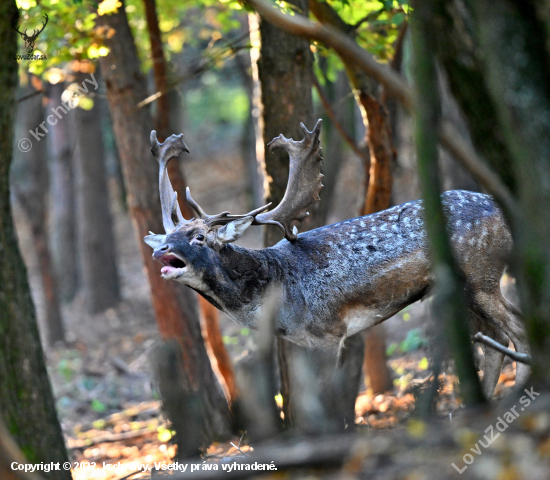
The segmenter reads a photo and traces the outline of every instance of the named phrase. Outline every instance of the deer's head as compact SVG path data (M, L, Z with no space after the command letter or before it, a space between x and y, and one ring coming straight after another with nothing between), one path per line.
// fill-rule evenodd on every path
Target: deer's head
M271 204L266 205L243 215L232 215L228 212L208 216L193 198L188 187L186 193L187 200L198 216L190 220L184 218L178 205L177 194L173 189L168 176L167 165L170 159L189 151L183 140L183 135L171 135L162 145L158 142L155 131L151 132L152 153L159 160L159 185L161 205L165 234L154 234L144 237L145 242L154 249L153 257L164 265L161 270L162 278L179 281L202 291L204 277L207 271L214 272L221 267L220 254L226 244L237 241L252 224L273 224L281 228L286 238L290 241L297 240L297 227L290 224L295 221L301 222L308 214L306 208L314 201L319 199L318 193L322 186L320 168L322 159L319 139L321 124L320 119L311 133L301 124L305 136L302 141L296 142L281 135L270 143L270 148L283 147L289 152L290 160L289 182L283 200L275 209L265 212Z
M21 31L20 32L19 27L13 27L20 35L23 40L24 40L25 44L25 48L28 54L32 54L35 48L35 43L38 36L44 29L47 24L49 19L47 14L45 12L44 16L46 20L42 24L42 28L38 29L34 29L31 35L27 34L27 30Z

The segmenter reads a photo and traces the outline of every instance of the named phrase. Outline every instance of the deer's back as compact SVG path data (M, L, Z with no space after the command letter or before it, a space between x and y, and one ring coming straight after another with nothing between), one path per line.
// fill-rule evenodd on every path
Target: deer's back
M423 297L432 283L422 201L412 201L381 212L316 229L299 235L298 240L292 243L283 240L273 248L286 260L291 275L285 283L293 298L290 303L300 302L303 329L295 334L303 337L303 344L334 343L343 336L353 334L390 317L409 304ZM502 254L510 249L511 239L502 214L490 196L464 191L450 191L442 195L451 241L459 262L469 281L487 288L497 288L502 270ZM295 312L289 311L288 316L294 316Z

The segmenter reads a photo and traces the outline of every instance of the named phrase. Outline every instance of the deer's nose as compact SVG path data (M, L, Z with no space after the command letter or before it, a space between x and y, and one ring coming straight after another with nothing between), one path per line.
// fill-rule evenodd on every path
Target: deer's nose
M153 257L158 259L171 250L171 245L167 244L166 244L159 246L154 250Z

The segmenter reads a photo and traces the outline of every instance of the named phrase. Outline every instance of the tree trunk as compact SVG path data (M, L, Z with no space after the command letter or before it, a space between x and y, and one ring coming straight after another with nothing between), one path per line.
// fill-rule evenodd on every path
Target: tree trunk
M71 125L74 125L74 112L70 111L54 126L49 126L48 140L51 150L51 163L50 168L51 174L50 195L51 217L51 245L53 261L62 301L69 302L74 296L78 287L78 276L76 246L76 222L74 182L73 171L73 150L71 130ZM48 87L49 100L48 109L61 107L61 96L66 86L61 82Z
M365 199L360 214L367 215L389 208L391 199L392 176L391 171L396 155L392 144L391 123L382 98L382 92L378 83L370 78L350 62L344 62L349 79L362 115L366 136L366 142L369 148L370 159L364 159L365 175L367 186ZM383 325L378 325L368 330L365 334L365 347L368 351L365 356L364 367L370 378L370 385L375 393L383 393L392 387L390 373L386 363L385 346L385 329ZM321 22L332 26L344 33L349 34L349 27L327 3L310 0L309 4L313 14Z
M313 56L308 41L285 33L259 18L259 42L253 38L251 43L260 45L255 74L261 85L261 101L257 102L261 112L260 121L263 145L281 134L299 141L303 136L299 126L302 121L309 129L313 128L312 77ZM305 352L299 347L279 338L277 342L284 416L286 425L297 424L301 429L313 431L325 428L319 421L317 425L312 424L313 418L302 405L305 397L302 390L308 387L300 380L303 370L297 365L303 361L312 365L303 367L312 375L317 368L318 378L332 379L336 360L335 356L322 351L312 350ZM268 182L267 201L276 205L282 200L288 180L289 162L286 152L276 150L272 153L260 152L259 159L263 162ZM331 380L321 381L323 390L321 394L326 413L334 420L337 428L343 428L345 423L335 419L342 412L332 408L337 402L332 401L338 391L333 388ZM302 231L320 226L322 221L321 215L315 215L319 207L314 204L309 209L311 215L301 226ZM281 239L281 233L273 228L266 228L264 238L265 246L271 246ZM308 5L306 0L297 0L290 3L297 7L299 12L307 14ZM358 385L351 381L346 386L355 398L358 390ZM354 410L352 406L344 415L349 423L354 422ZM338 392L338 397L345 396L345 392ZM255 26L251 24L251 35Z
M65 337L61 311L58 299L58 292L56 279L52 269L52 265L48 242L47 222L48 186L47 146L46 140L34 141L32 150L25 152L14 150L15 156L12 168L12 186L16 199L25 212L29 222L34 246L36 253L42 284L44 306L43 333L46 345L52 346L57 342L64 341ZM17 139L29 136L29 130L33 130L45 120L41 96L36 96L21 103L18 110L18 119ZM22 89L22 93L28 94L36 91L30 87Z
M2 253L0 257L0 373L0 412L6 423L8 430L20 447L29 463L52 462L66 462L68 458L45 365L37 327L34 309L27 281L25 267L19 251L10 209L9 175L12 158L14 114L16 110L15 95L17 80L18 66L12 55L17 51L17 36L12 27L12 22L17 21L18 12L14 1L0 3L0 102L0 249ZM71 479L70 471L60 470L43 475L50 479Z
M468 122L473 143L491 167L513 192L516 187L516 180L511 168L511 158L505 144L505 135L499 126L496 109L490 98L482 60L484 55L480 50L479 42L472 28L473 24L469 8L463 8L462 3L451 1L434 1L434 13L437 17L437 22L433 22L433 48L439 60L447 73L451 90L458 102Z
M117 257L113 232L105 163L105 155L101 123L101 98L96 94L92 110L77 108L75 112L76 120L75 176L77 188L79 260L85 307L89 313L98 313L115 306L120 301L120 294L117 267Z
M14 470L11 463L15 462L22 464L26 463L26 460L15 442L9 433L1 417L0 418L0 477L4 480L43 480L42 476L36 472L32 473L19 470Z
M390 121L384 104L374 96L362 90L358 90L359 101L365 112L369 125L365 125L367 134L367 143L370 153L370 168L368 176L369 180L364 204L361 210L361 215L366 215L390 208L391 198L392 177L391 170L395 157L395 153L392 143ZM385 327L382 323L371 328L364 333L365 343L364 369L369 378L369 385L374 394L380 394L392 389L393 385L386 359L386 342Z
M532 383L546 388L550 387L549 361L550 321L550 246L548 240L550 233L550 213L547 207L550 201L550 95L548 88L550 81L550 53L548 49L550 42L548 7L544 2L503 0L495 4L483 0L471 5L479 42L484 52L484 71L489 95L494 107L507 150L512 160L511 164L516 187L517 197L522 213L521 218L513 219L517 257L518 282L528 335L533 353ZM525 380L524 366L517 363L516 376Z
M159 266L152 260L150 248L142 240L149 230L159 233L163 231L158 185L158 163L150 154L149 136L153 123L147 108L140 109L135 106L147 96L145 82L140 70L139 60L124 8L120 8L117 14L98 16L98 23L115 29L116 34L105 42L110 49L109 55L99 60L107 88L107 94L128 197L128 205L134 226L134 232L138 241L151 288L152 302L162 339L175 339L181 344L183 372L189 386L200 398L205 412L203 429L208 440L229 433L229 409L221 388L212 370L201 334L194 292L187 287L173 282L165 282L159 274Z
M219 378L223 380L222 385L227 398L230 405L234 402L238 394L236 386L233 364L223 342L223 337L219 325L219 314L217 309L201 296L199 296L199 304L201 311L201 321L202 333L205 340L207 350L212 350L208 352L214 369L217 373Z

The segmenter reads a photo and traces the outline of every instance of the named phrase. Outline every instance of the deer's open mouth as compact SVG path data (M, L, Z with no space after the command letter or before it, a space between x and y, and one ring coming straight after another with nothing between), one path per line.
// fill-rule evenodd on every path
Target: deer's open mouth
M180 257L173 253L168 253L157 259L157 260L164 265L161 270L161 275L162 273L164 278L168 277L172 278L175 276L179 276L186 272L187 268L186 264Z

